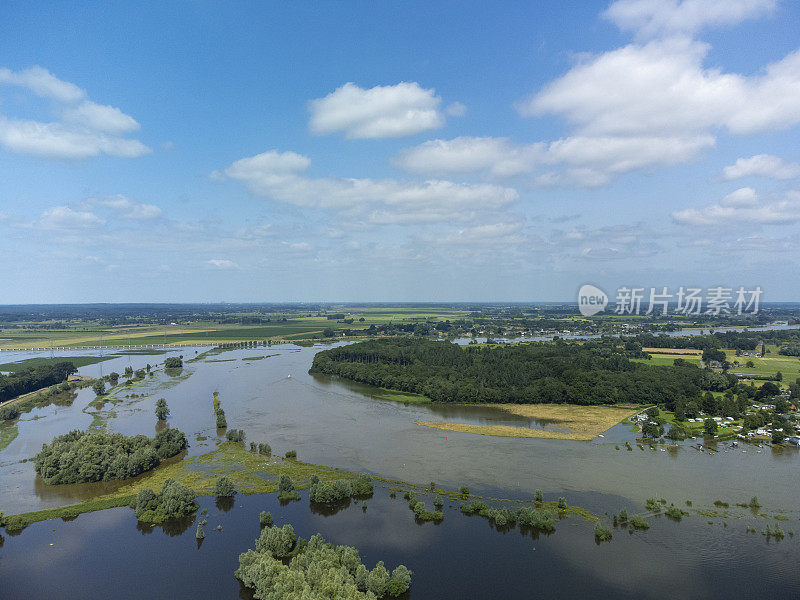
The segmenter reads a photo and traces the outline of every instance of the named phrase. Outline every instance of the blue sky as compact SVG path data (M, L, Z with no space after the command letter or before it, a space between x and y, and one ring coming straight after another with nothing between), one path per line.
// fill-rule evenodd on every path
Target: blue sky
M762 286L765 301L800 300L800 279L793 274L800 255L800 8L797 3L768 0L622 0L610 2L411 2L227 3L204 1L137 4L3 2L0 10L0 226L0 303L126 301L521 301L572 299L583 282L613 290L620 286Z

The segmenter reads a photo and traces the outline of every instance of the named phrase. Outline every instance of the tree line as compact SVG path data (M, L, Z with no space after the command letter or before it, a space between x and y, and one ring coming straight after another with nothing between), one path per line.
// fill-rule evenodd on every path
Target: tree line
M630 340L622 342L612 338L579 342L561 341L493 346L460 346L447 342L401 338L368 341L322 351L316 354L310 372L326 373L377 386L425 395L432 400L444 402L495 403L570 403L584 405L623 403L648 403L673 405L676 399L695 399L706 389L725 389L736 384L736 377L713 373L681 360L670 366L656 366L637 363L630 359L643 356L640 343Z
M0 403L30 392L66 381L71 374L76 373L77 369L72 362L64 361L49 365L42 365L7 375L0 374Z

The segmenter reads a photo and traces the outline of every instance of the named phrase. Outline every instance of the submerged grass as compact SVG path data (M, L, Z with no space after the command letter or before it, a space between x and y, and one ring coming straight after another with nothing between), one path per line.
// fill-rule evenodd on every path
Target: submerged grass
M518 437L560 439L588 441L617 424L624 419L637 412L637 408L606 406L584 406L564 404L537 404L533 405L500 404L491 406L519 416L551 421L568 431L562 431L500 425L475 425L440 422L420 422L416 424L439 429L502 437Z

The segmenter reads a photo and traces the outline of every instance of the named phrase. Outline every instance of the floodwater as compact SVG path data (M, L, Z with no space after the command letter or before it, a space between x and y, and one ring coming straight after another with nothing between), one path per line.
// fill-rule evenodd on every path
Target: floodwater
M19 434L0 455L0 508L8 514L75 503L117 483L48 486L36 478L30 458L51 438L74 428L102 427L128 434L155 434L154 401L164 396L171 410L169 424L186 432L192 456L212 450L217 440L211 397L217 390L230 427L245 430L248 441L267 441L278 455L294 448L301 460L422 484L432 481L450 490L467 484L474 493L528 501L539 488L549 501L560 496L605 518L621 509L643 513L645 498L656 497L685 508L714 510L713 501L745 502L756 494L769 515L782 512L789 520L779 522L732 508L729 519L691 514L678 524L658 516L649 531L632 534L616 529L612 543L596 546L590 524L572 518L559 524L556 534L535 540L516 531L497 532L484 520L447 509L444 523L417 525L403 498L393 500L379 487L365 512L356 503L329 518L309 511L307 498L280 508L274 495L237 498L234 510L219 513L212 500L200 501L211 513L205 541L198 550L192 524L183 534L139 531L132 510L125 508L32 525L16 536L7 535L0 551L0 587L2 598L85 597L239 597L239 585L232 576L239 554L251 546L258 532L257 513L266 507L280 523L291 522L305 538L319 530L332 542L356 545L368 563L404 564L416 572L411 598L516 597L576 597L592 593L605 597L742 597L747 591L787 598L800 595L798 536L768 542L760 533L769 524L800 533L800 455L796 449L718 446L718 452L700 452L687 443L668 452L636 445L628 426L618 425L591 442L526 438L499 438L431 429L416 425L417 421L444 421L554 428L557 424L533 421L487 407L406 405L372 398L369 386L307 374L314 354L322 348L284 345L226 351L192 363L186 361L207 348L182 348L185 366L178 374L162 371L129 388L99 410L88 406L95 394L89 389L79 391L70 405L50 405L22 415L17 425ZM90 376L163 362L163 355L124 355L79 370ZM2 354L3 363L38 354L22 352ZM757 534L745 533L746 524L755 527ZM224 532L211 531L220 522Z

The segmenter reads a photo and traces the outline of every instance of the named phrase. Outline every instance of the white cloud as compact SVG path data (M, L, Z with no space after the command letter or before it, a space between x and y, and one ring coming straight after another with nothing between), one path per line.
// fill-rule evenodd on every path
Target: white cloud
M103 106L90 101L85 101L75 107L64 110L64 121L87 127L92 130L116 134L120 134L138 130L140 126L137 121L117 108L110 106Z
M736 135L787 128L800 122L800 51L795 51L779 61L768 65L761 74L748 76L702 67L709 48L707 44L682 38L648 42L644 45L633 44L583 60L563 76L549 84L538 94L518 107L523 116L561 115L577 127L582 135L696 135L722 126Z
M90 211L74 210L66 206L56 206L44 211L40 217L39 224L43 229L65 229L72 230L91 229L96 227L102 225L105 221Z
M744 187L733 192L724 197L720 202L721 206L732 207L753 207L758 205L759 199L755 190L749 187Z
M725 167L723 171L723 179L730 180L751 176L762 176L777 179L789 179L800 177L800 164L789 162L779 157L765 154L761 154L746 158L739 158L736 163Z
M87 99L86 92L73 84L58 79L48 71L39 66L16 72L0 67L0 85L13 85L25 88L34 93L54 100L61 114L61 120L54 122L15 119L0 114L0 146L11 152L33 155L46 158L79 159L105 154L120 157L139 157L152 151L138 140L121 137L126 133L139 129L139 123L116 107L99 105Z
M715 226L731 224L789 224L800 220L800 192L789 192L784 200L768 203L761 202L752 188L743 188L727 196L717 204L698 209L687 209L675 212L671 215L675 221L682 224L698 226Z
M313 100L308 104L311 113L310 128L313 134L323 135L343 131L346 137L352 139L401 137L440 127L444 124L444 118L439 109L441 101L433 89L423 89L417 82L402 82L393 86L378 86L368 89L363 89L352 83L345 84L323 98Z
M550 143L517 144L505 138L481 138L463 137L450 140L433 140L400 152L393 162L399 167L411 172L433 175L482 172L494 177L507 177L531 173L544 166L564 166L567 170L562 173L549 172L539 175L535 180L542 185L553 185L569 182L587 186L607 184L610 175L648 167L679 164L687 161L714 144L714 138L709 135L679 137L609 136L586 137L582 136L567 137Z
M642 37L679 34L693 34L706 27L715 26L735 25L747 19L760 17L771 13L777 4L775 0L616 0L602 15L614 23L622 30L635 32Z
M405 182L388 179L380 180L330 177L311 178L300 173L310 164L307 158L292 152L280 153L274 151L237 161L216 175L242 181L255 194L293 205L337 210L364 218L373 223L417 223L469 219L477 212L504 208L518 199L517 191L509 188L486 184L469 185L434 179L423 183Z
M467 107L462 103L457 101L448 105L445 112L450 116L457 117L462 117L466 115L467 111Z
M238 264L233 261L226 259L208 259L205 263L208 267L216 269L224 270L237 269L239 268Z
M80 128L75 128L59 123L47 123L35 121L9 120L0 115L0 145L15 153L28 154L46 158L78 159L106 154L119 157L137 157L147 154L152 151L139 141L100 133Z
M88 199L85 203L88 206L99 206L113 209L121 218L136 220L144 220L156 218L161 215L162 211L157 205L139 203L123 195L119 194L114 196Z
M0 67L0 84L12 85L26 88L37 95L64 102L76 102L86 97L86 92L74 84L60 80L43 67L36 66L16 72Z

